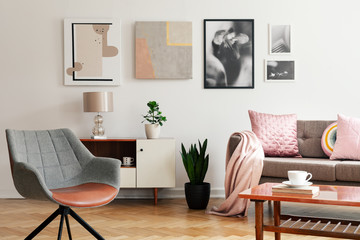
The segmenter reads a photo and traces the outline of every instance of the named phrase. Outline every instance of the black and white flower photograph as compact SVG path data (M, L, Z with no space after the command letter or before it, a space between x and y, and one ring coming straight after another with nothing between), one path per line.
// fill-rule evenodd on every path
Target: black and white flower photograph
M204 88L254 88L254 20L229 20L207 19L204 22L204 62L205 67L204 80Z
M295 63L296 62L292 61L267 60L266 63L266 68L265 81L272 82L279 82L294 81L295 79Z

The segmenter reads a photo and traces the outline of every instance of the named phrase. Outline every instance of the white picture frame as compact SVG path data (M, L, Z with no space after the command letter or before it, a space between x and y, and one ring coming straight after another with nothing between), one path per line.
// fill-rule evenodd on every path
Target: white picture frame
M269 34L269 54L272 55L288 55L292 53L292 36L291 32L292 28L290 24L269 24L268 28Z
M64 85L92 85L115 86L120 85L120 47L121 23L119 19L64 19Z
M295 68L295 61L293 60L282 60L266 59L264 62L264 72L265 72L264 76L265 82L271 83L272 82L279 82L277 83L286 82L294 82L296 81Z

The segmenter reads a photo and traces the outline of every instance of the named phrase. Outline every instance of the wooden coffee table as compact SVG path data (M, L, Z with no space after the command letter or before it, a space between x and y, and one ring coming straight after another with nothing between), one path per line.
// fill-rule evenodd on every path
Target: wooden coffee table
M360 239L360 221L337 219L321 218L302 216L281 215L281 202L291 202L333 205L360 207L360 187L338 186L318 185L320 188L320 193L314 196L310 195L276 193L272 193L272 186L280 183L265 183L244 191L239 194L240 198L250 199L255 202L255 231L257 240L262 240L264 231L274 232L276 240L281 240L281 233L321 236L348 239ZM265 225L263 219L263 203L268 200L274 201L274 220L272 225Z

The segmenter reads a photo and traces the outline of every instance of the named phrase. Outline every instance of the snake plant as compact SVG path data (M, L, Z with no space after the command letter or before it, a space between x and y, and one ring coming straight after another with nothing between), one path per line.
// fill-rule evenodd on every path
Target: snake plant
M207 140L206 138L202 145L199 140L198 142L199 146L199 151L196 144L191 144L191 145L188 152L186 150L183 144L181 144L181 154L184 166L190 181L190 185L195 185L202 184L204 181L205 176L208 169L209 155L208 153L206 156Z

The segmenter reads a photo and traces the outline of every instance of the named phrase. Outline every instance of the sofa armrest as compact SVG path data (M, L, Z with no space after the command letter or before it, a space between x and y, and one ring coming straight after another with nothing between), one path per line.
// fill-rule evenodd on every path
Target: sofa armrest
M241 140L241 136L239 135L232 135L229 140L228 145L229 153L230 155L228 156L232 156L233 153L236 148Z

